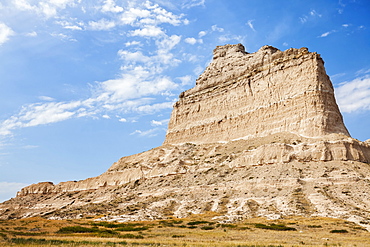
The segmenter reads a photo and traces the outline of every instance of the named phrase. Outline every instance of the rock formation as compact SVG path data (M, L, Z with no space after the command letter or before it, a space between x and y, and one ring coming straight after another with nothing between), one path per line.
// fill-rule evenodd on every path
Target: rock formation
M352 139L344 125L334 97L333 88L319 55L310 52L305 48L282 51L266 45L254 54L246 53L242 44L221 46L215 49L213 60L196 82L196 87L182 93L174 107L164 145L148 151L122 158L99 176L80 181L60 183L56 185L50 182L34 184L22 189L15 198L0 204L0 218L16 218L40 215L53 219L82 217L88 215L106 215L100 219L122 221L166 218L170 216L184 217L192 213L217 212L219 221L232 221L259 216L275 218L292 215L337 217L353 221L370 229L370 143Z
M240 138L259 137L281 132L288 132L309 137L320 137L327 134L334 133L349 134L343 123L342 117L335 102L333 87L329 78L326 74L323 61L318 53L311 53L305 48L282 51L270 46L264 46L254 54L247 54L242 44L234 45L219 46L214 51L213 61L198 79L195 87L182 93L179 100L174 106L166 138L165 143L174 144L190 142L197 143L205 143L223 141L229 141Z

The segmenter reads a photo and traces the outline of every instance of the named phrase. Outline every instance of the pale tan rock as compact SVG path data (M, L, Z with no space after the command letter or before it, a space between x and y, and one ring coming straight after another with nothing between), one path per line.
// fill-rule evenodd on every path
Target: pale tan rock
M0 219L29 217L42 215L51 219L80 218L84 215L107 215L100 220L128 221L161 219L170 216L180 217L213 211L221 215L215 219L221 222L228 222L261 216L274 219L288 215L335 217L350 220L370 229L370 143L359 141L350 137L343 123L342 118L335 101L331 82L325 73L323 62L318 54L309 52L306 48L288 50L283 52L266 45L254 54L247 54L241 44L218 47L214 50L214 59L197 81L195 87L181 94L172 114L166 139L163 145L145 152L121 158L104 173L98 176L79 181L63 182L55 185L49 181L24 187L15 198L0 204Z
M174 106L165 140L165 144L176 144L188 142L197 143L206 143L269 135L274 133L289 132L309 137L318 137L332 133L349 134L343 123L342 117L335 101L333 87L329 78L326 74L323 61L318 53L311 53L305 48L282 51L270 46L265 46L255 53L249 54L245 52L242 44L217 47L214 51L213 60L196 82L195 87L181 94L179 100Z

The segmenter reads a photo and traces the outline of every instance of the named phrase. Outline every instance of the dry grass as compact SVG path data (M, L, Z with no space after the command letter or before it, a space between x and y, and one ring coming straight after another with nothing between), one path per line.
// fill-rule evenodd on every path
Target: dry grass
M323 218L305 218L295 217L278 220L267 220L263 218L254 218L243 222L223 224L212 220L215 214L197 215L184 219L172 219L159 221L122 223L112 222L107 223L85 219L79 220L48 220L41 218L32 218L17 220L0 221L0 246L135 246L212 246L245 247L268 246L273 247L282 246L286 247L295 246L370 246L370 233L353 223L337 219Z

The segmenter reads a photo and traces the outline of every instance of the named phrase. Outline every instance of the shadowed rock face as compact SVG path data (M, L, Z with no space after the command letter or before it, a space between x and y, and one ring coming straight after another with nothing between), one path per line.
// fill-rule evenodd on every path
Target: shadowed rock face
M56 184L46 182L30 185L18 192L17 197L0 204L0 219L29 217L39 215L53 219L76 218L86 215L109 215L101 219L123 221L161 219L171 216L185 217L190 214L211 211L219 213L218 220L226 222L259 216L274 218L289 215L336 217L353 221L370 229L370 172L370 141L362 142L350 137L344 125L334 97L333 88L319 55L310 52L305 48L282 51L266 45L254 54L246 53L242 44L216 47L212 62L198 79L194 88L182 93L174 107L164 145L145 152L121 158L104 173L98 176L79 181L72 181Z
M334 91L329 78L326 74L323 61L318 53L311 53L305 48L282 51L270 46L264 46L255 53L250 54L245 52L242 44L217 47L214 51L213 61L198 79L195 87L181 94L179 100L174 107L169 124L165 144L176 144L190 142L197 144L232 140L240 138L259 137L281 132L289 132L309 137L318 137L332 133L349 134L343 123L343 121L334 97Z

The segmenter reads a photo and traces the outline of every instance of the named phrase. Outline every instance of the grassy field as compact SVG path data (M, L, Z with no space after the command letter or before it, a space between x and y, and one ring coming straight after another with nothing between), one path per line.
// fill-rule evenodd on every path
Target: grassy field
M94 221L93 219L69 220L48 220L41 218L33 218L14 220L0 221L0 246L199 246L258 247L317 246L370 246L370 233L353 223L341 220L326 218L301 218L297 217L275 220L267 220L263 218L256 218L233 224L222 224L211 219L216 215L197 215L184 219L173 219L143 222L135 222L125 223Z

